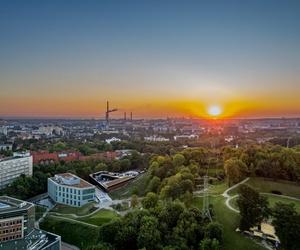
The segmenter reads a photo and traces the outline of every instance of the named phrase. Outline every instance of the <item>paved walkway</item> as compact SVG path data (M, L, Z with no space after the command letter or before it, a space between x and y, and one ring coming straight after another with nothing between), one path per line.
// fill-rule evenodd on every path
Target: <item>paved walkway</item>
M237 213L239 213L239 210L238 210L231 206L230 201L238 196L239 195L230 196L228 193L232 190L236 188L242 184L246 183L249 179L249 177L240 182L234 185L223 192L222 196L227 199L226 200L225 203L228 208L233 211Z

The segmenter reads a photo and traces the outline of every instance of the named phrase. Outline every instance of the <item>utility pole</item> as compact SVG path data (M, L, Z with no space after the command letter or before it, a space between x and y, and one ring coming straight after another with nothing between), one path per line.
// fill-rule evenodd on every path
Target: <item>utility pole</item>
M202 215L204 218L208 218L211 222L212 220L212 218L210 213L209 204L209 195L208 191L209 185L208 180L209 182L209 177L207 173L206 174L203 178L204 183L203 188L204 186L203 193L203 202Z

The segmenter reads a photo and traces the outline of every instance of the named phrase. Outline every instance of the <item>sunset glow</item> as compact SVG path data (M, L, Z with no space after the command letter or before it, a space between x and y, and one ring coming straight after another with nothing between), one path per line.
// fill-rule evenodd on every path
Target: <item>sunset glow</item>
M208 109L208 112L210 116L215 117L219 117L217 116L221 115L222 111L220 107L216 105L212 106L211 105Z
M300 35L297 24L300 20L299 6L287 9L280 3L270 5L259 0L250 11L246 5L237 1L234 8L225 3L216 4L209 1L197 1L184 6L177 2L171 5L162 3L159 7L143 1L133 4L121 4L99 1L92 5L82 4L49 3L44 5L43 1L33 6L26 4L17 10L8 0L1 21L1 34L6 34L0 40L0 116L104 118L105 104L108 99L119 110L111 116L117 118L123 117L124 111L133 112L134 116L142 118L189 117L209 118L217 116L221 118L258 117L294 117L300 115L300 57L299 53ZM215 102L218 107L212 107Z

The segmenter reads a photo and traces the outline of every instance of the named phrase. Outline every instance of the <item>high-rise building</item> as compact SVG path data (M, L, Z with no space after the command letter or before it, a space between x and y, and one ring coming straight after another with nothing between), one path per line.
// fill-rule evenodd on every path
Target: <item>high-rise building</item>
M0 190L4 188L22 174L26 175L27 176L32 176L33 166L33 161L32 156L28 153L14 153L13 157L3 158L5 159L0 159Z
M34 204L6 196L0 196L0 249L19 250L60 250L61 246L61 240L60 236L35 228L35 209Z
M8 131L6 126L0 126L0 134L7 135L8 133Z
M54 177L48 178L48 193L51 198L54 202L71 206L79 207L87 203L95 200L95 186L80 178L70 173L65 173L61 174L56 174Z

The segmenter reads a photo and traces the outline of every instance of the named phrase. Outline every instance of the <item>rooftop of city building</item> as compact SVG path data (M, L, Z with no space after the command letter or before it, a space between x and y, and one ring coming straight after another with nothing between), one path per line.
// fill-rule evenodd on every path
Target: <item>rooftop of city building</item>
M77 176L73 174L69 173L60 173L62 174L57 174L53 177L49 178L53 181L60 185L69 186L67 187L84 188L90 188L94 187L93 185Z
M35 205L32 205L34 204L24 201L14 198L6 196L0 196L0 214L10 212L16 211L22 209L22 210L27 209Z

